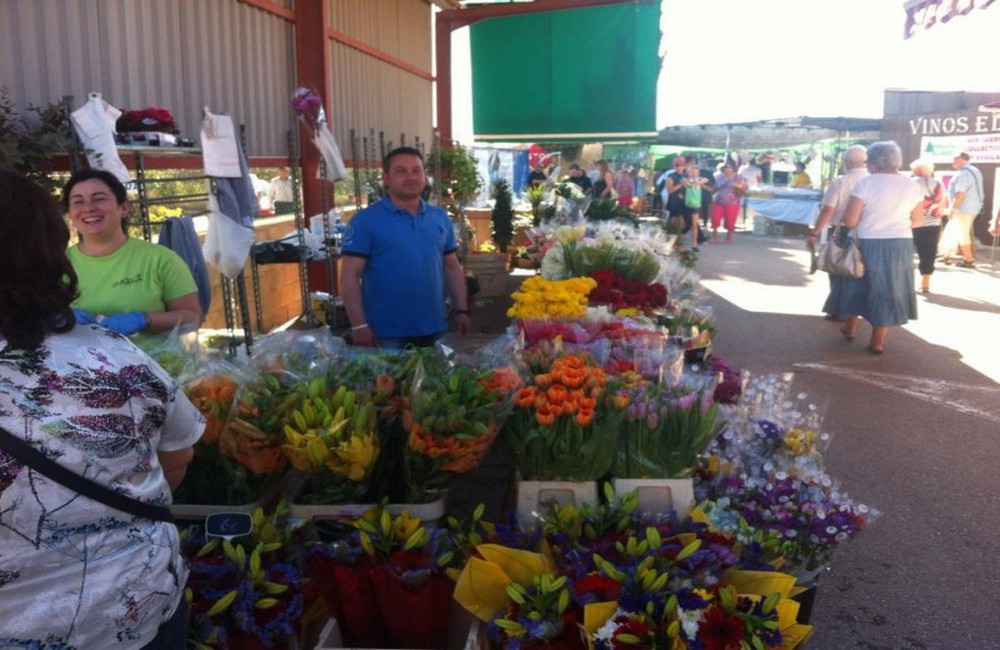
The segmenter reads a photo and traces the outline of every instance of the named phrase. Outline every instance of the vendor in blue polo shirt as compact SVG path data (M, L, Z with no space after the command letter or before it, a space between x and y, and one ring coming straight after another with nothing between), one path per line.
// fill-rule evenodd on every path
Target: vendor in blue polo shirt
M456 327L463 335L471 330L464 271L456 255L457 245L451 220L441 208L430 205L420 198L426 184L423 156L419 150L409 147L398 147L384 157L382 178L387 196L355 215L345 231L342 243L342 271L341 294L351 325L353 344L366 347L402 348L408 345L430 346L448 330L445 295L450 295L457 308Z

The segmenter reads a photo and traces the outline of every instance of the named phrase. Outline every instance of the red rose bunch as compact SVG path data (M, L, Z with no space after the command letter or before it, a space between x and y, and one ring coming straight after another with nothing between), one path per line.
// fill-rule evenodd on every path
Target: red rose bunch
M144 109L136 110L121 109L122 113L116 124L117 133L134 132L157 132L173 134L180 134L174 117L169 109L153 107L149 107Z
M631 308L646 310L665 306L667 302L667 291L665 285L658 283L644 283L626 278L609 269L600 269L590 273L590 277L597 281L597 286L591 290L589 297L591 304L600 305L609 305L615 310Z

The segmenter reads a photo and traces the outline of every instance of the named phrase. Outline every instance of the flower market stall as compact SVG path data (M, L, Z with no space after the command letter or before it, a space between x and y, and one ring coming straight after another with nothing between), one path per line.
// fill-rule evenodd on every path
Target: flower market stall
M837 547L855 538L877 513L849 497L823 467L829 438L817 409L784 377L738 373L712 352L712 314L700 302L694 254L673 249L673 238L659 227L622 219L587 219L585 206L556 192L550 216L528 235L541 265L513 296L508 331L474 353L458 354L446 347L396 352L353 349L324 329L282 332L264 337L250 360L237 366L178 349L168 352L176 378L210 422L175 504L192 568L187 593L192 620L191 643L198 648L665 648L797 648L807 641L812 596ZM488 514L482 505L462 520L448 509L449 489L458 477L476 471L491 448L505 455L516 478L506 510ZM229 511L249 513L251 532L231 538L208 535L198 516Z

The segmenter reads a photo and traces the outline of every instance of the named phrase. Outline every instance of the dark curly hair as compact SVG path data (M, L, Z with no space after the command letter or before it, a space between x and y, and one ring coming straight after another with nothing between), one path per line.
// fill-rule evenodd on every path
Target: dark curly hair
M0 172L0 254L4 271L0 275L0 333L9 348L29 349L38 348L49 334L67 332L75 326L75 317L69 304L77 297L78 279L66 253L70 235L69 230L54 199L42 188L31 181L10 172Z

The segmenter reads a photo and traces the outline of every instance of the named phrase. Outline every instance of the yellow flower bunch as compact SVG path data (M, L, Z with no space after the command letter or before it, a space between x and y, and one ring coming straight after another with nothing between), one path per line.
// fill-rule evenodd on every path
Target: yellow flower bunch
M815 431L798 428L792 428L784 435L784 444L792 453L802 456L811 456L815 451L815 444L817 436Z
M514 305L506 312L509 317L525 320L552 318L574 320L583 317L586 312L589 293L596 285L596 281L588 277L580 277L557 281L547 280L540 276L532 276L523 282L519 291L513 293Z
M331 394L327 391L324 379L316 379L309 385L309 394L300 406L292 411L284 427L285 443L282 449L295 468L309 475L315 475L326 469L328 479L360 484L368 477L378 455L377 420L374 405L342 386Z

